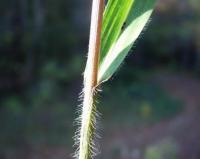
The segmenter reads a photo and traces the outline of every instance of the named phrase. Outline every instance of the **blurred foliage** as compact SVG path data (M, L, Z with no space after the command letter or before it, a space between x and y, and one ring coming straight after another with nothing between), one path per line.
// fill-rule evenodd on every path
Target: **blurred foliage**
M172 117L178 113L182 111L182 103L178 100L172 98L158 86L156 82L150 80L151 73L145 73L144 70L139 71L138 69L130 69L133 74L127 73L118 76L119 78L111 82L115 85L111 87L108 83L105 87L105 89L102 94L100 111L103 114L106 121L106 124L110 122L118 124L122 123L124 125L125 123L129 125L135 125L150 124ZM132 82L124 81L120 78L124 78L124 76ZM121 69L120 73L124 71ZM137 76L137 80L136 81L135 76Z
M153 146L148 147L146 150L145 157L143 158L148 159L177 159L178 157L178 147L176 143L173 139L169 138L167 138L162 141L161 141Z
M199 65L200 49L199 41L200 41L199 35L200 31L199 27L200 23L200 5L198 0L189 1L185 0L169 0L161 1L163 0L157 2L157 9L154 13L154 15L150 23L151 27L150 27L145 31L145 35L139 42L136 48L136 55L134 55L132 60L137 64L147 67L156 67L160 66L169 68L174 69L194 71L198 72L200 67Z

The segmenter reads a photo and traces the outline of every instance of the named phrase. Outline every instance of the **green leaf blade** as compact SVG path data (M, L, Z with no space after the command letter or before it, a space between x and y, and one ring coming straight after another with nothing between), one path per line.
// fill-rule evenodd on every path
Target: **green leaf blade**
M134 43L139 36L149 19L153 10L156 0L135 0L129 14L127 19L127 23L124 30L116 41L114 42L100 65L98 75L98 82L101 83L107 80L114 74L121 64L127 55L131 48Z
M124 23L127 18L129 12L134 1L135 0L112 0L108 1L107 7L106 7L103 20L102 37L101 42L102 40L101 47L100 64L101 64L104 58L108 52L112 45L117 39L121 32L121 29Z

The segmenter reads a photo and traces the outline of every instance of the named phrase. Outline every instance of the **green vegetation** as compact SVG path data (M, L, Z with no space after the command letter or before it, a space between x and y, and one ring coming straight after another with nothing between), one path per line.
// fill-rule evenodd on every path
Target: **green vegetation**
M171 139L170 138L166 138L166 139L160 142L155 145L151 146L152 147L147 148L144 159L177 159L178 157L178 147L176 143L177 142L175 142Z
M98 86L103 82L107 81L116 71L130 50L133 44L138 37L145 26L154 8L155 0L111 0L108 1L105 8L105 13L104 10L104 0L93 0L91 20L90 34L89 49L88 53L87 62L84 74L84 78L83 99L82 106L80 109L81 113L77 120L80 125L76 133L75 138L75 143L78 147L76 152L75 157L79 159L90 159L94 157L98 152L95 142L94 144L95 137L98 112L97 111L95 97L98 92Z
M181 103L175 99L171 99L165 92L156 85L149 82L135 82L128 86L122 85L119 87L111 86L106 89L102 99L101 106L106 108L100 108L103 115L107 122L105 123L113 123L119 124L119 123L138 126L144 124L151 124L164 119L167 119L175 115L182 110ZM112 90L115 93L111 94ZM112 114L114 110L115 115Z
M0 2L0 80L0 159L24 159L37 157L51 159L55 157L61 159L66 158L73 153L73 136L75 129L73 125L77 105L81 104L77 100L77 94L82 90L82 77L87 55L91 1L69 0L8 0ZM198 104L198 88L195 84L200 76L200 5L199 0L184 1L180 0L160 0L155 7L155 11L143 36L140 35L133 45L134 49L131 49L128 57L117 73L112 74L112 69L107 75L112 75L112 79L99 87L102 91L97 94L98 105L97 110L102 114L103 130L102 138L107 132L120 134L122 125L134 134L138 127L142 129L154 128L154 126L161 125L156 131L160 131L166 123L175 122L181 116L184 122L181 128L174 126L174 133L179 137L174 139L177 144L186 148L180 150L178 155L193 157L198 149L197 138L193 137L198 135L198 123L195 115L198 111L189 114L195 117L194 124L179 112L188 110L189 105ZM118 43L120 37L130 23L114 16L109 14L108 17L115 18L115 26L108 24L110 27L103 26L105 36L102 34L102 42L106 38L112 40L105 43L105 55L101 59L105 58L113 42ZM170 93L164 91L162 85L151 75L161 75L161 80L166 80L165 86L177 85L170 81L166 81L176 76L181 77L176 80L180 84L176 90ZM151 143L145 142L144 146L153 147L153 153L150 149L150 155L157 151L157 141L161 139L156 137ZM119 145L115 157L125 149L129 149L130 144L124 143L125 147ZM188 124L192 126L190 135L184 136L181 130L188 129ZM67 156L62 158L55 152L57 148L62 150ZM127 12L121 18L127 18L130 7L122 3ZM103 151L103 158L110 158L108 152ZM183 94L184 99L176 100L176 91L178 96ZM99 142L107 146L106 137ZM141 156L147 153L142 146ZM111 1L116 5L120 0ZM122 54L125 58L128 49ZM116 28L121 30L114 30L110 28ZM126 137L122 132L121 137ZM133 136L127 136L128 140ZM194 149L190 149L191 143ZM44 156L48 152L50 156ZM112 39L107 37L113 35ZM134 16L136 12L131 12ZM111 145L115 145L111 140ZM117 62L113 59L112 63ZM184 142L179 143L180 139Z

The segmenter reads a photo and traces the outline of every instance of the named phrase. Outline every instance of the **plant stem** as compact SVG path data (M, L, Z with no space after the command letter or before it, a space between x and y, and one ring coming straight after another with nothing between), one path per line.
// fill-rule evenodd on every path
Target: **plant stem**
M89 159L93 158L94 154L94 150L95 148L93 143L94 137L95 126L96 118L95 110L96 108L94 104L95 92L96 87L98 83L97 82L98 67L99 59L100 48L101 36L102 21L103 17L104 5L104 0L93 0L92 11L91 19L89 49L87 62L86 67L84 74L84 86L83 93L84 93L81 118L80 138L78 159Z

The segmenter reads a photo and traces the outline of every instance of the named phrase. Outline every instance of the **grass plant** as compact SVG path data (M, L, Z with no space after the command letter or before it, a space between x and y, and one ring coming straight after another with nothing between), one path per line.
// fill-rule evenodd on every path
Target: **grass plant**
M156 0L108 0L107 4L105 0L93 0L92 8L91 21L90 32L89 49L87 59L86 67L84 73L84 86L83 91L81 95L82 103L79 108L80 114L76 121L79 125L78 129L75 135L75 144L78 148L75 154L75 158L80 159L92 159L99 152L95 143L95 139L98 135L96 133L96 127L98 115L97 110L96 103L95 99L98 92L98 88L101 84L109 79L117 70L127 55L131 48L134 43L139 36L148 21L153 10L154 6Z

